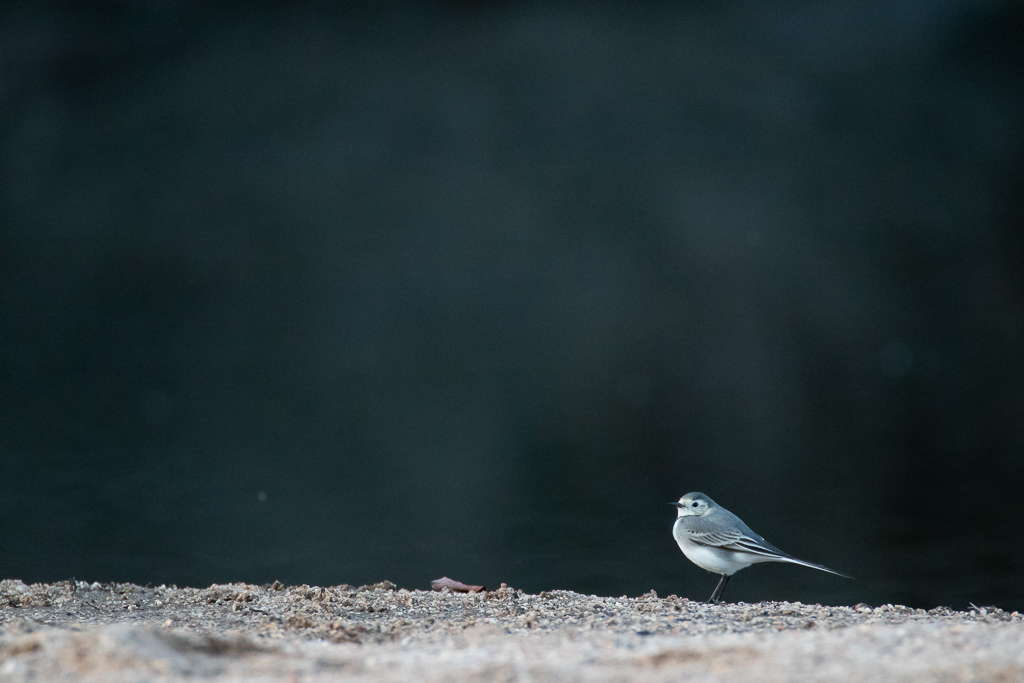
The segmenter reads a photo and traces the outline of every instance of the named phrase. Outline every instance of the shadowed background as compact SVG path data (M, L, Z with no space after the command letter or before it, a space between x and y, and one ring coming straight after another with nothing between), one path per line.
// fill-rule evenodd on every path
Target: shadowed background
M1013 3L954 0L596 4L584 3L244 4L168 1L0 3L0 576L41 582L69 578L197 585L233 581L329 584L390 580L414 589L444 574L468 583L617 594L656 590L705 600L716 580L686 561L671 538L672 499L702 490L786 551L857 576L855 583L799 567L761 565L736 576L727 598L1024 608L1024 355L1024 13Z

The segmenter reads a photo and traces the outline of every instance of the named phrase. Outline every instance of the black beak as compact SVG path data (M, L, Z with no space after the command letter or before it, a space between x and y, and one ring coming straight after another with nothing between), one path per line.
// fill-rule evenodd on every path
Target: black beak
M672 502L668 504L679 508L684 507L684 505L678 502Z

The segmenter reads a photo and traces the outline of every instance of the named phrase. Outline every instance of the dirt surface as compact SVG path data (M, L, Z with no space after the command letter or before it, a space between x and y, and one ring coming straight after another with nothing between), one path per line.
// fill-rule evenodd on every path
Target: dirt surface
M673 596L659 598L654 592L635 598L608 598L558 591L529 595L508 587L477 594L403 590L387 582L357 588L230 584L203 589L69 582L30 585L8 580L0 582L0 680L87 680L124 681L193 679L290 681L309 680L423 681L678 680L683 676L719 681L887 681L891 680L1024 681L1024 618L991 607L958 613L944 608L927 611L891 605L843 607L778 603L708 605Z

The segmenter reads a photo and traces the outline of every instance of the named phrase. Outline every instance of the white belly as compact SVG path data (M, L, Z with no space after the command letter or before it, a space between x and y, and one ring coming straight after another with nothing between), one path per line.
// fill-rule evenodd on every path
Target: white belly
M711 547L692 543L686 537L680 539L679 535L674 535L680 548L689 560L706 571L719 574L730 575L757 562L762 562L766 560L763 556Z

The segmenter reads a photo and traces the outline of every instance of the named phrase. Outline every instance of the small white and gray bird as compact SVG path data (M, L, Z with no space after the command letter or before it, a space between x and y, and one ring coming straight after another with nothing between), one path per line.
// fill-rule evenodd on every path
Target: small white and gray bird
M726 585L734 573L755 563L768 562L783 562L797 564L827 572L846 578L852 577L824 566L795 558L778 549L752 530L734 514L720 506L703 493L693 492L686 495L670 505L677 507L677 518L673 526L673 535L680 548L689 560L708 571L722 576L708 602L719 603Z

